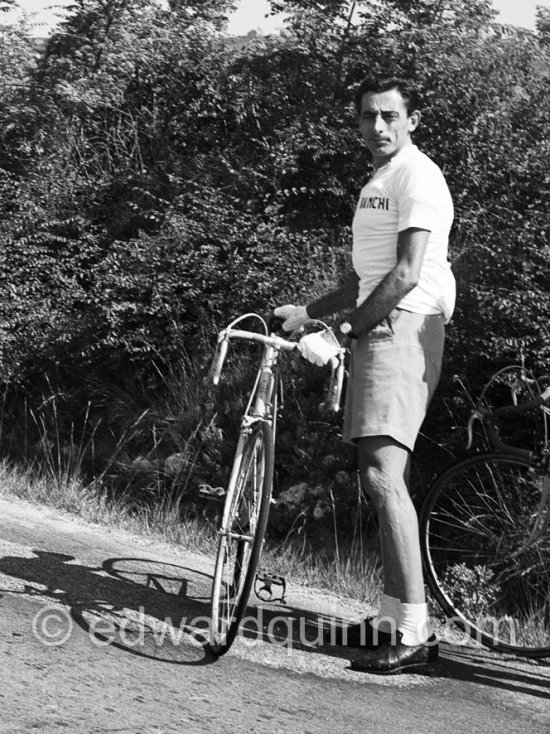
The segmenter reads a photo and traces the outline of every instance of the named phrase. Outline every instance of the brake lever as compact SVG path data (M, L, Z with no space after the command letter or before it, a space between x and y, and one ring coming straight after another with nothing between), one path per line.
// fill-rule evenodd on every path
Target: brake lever
M225 330L220 333L218 340L216 352L207 378L212 381L215 386L218 385L226 355L228 350L229 340L229 334L227 330Z
M319 410L323 413L332 412L337 413L340 409L340 405L344 372L344 357L345 351L341 349L337 356L333 357L329 363L331 367L331 376L325 400L319 406Z
M468 421L467 428L468 436L467 447L466 445L467 450L471 449L473 442L473 427L475 420L483 420L484 415L482 411L475 409L471 414Z

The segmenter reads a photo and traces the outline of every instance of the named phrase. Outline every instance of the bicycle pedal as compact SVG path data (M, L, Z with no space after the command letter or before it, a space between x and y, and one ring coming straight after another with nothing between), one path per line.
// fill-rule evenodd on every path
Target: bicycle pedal
M286 605L286 600L285 596L286 590L286 580L282 575L270 573L264 569L256 573L254 588L256 596L262 601L271 602L279 602ZM280 587L279 595L275 597L273 587Z
M226 492L223 487L213 487L207 484L200 484L199 487L199 496L207 499L224 500Z

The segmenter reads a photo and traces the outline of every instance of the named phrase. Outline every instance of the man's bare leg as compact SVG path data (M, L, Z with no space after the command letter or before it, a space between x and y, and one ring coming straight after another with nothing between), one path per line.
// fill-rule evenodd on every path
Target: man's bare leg
M417 516L407 485L408 471L410 456L406 448L388 436L374 436L359 439L358 443L360 472L363 487L374 503L378 514L383 564L384 592L390 596L399 598L401 602L411 604L420 604L425 602L425 596Z

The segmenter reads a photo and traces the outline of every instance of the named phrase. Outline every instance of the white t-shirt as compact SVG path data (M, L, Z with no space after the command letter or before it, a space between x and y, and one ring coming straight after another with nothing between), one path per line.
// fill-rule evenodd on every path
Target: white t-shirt
M430 231L418 284L399 302L399 308L417 313L427 314L442 313L447 323L450 319L454 309L456 294L455 280L448 261L448 238L454 215L452 199L444 177L439 167L413 144L404 148L386 164L375 171L374 175L361 191L353 222L353 265L360 279L357 306L362 303L397 262L397 233L412 227Z

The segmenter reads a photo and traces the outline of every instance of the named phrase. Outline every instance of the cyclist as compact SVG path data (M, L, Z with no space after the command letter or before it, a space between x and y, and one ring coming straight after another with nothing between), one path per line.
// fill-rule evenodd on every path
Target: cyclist
M453 219L453 203L444 177L439 167L413 144L412 135L420 123L419 94L407 81L393 78L364 80L355 97L360 133L373 159L374 173L361 191L353 221L352 271L340 287L306 306L284 305L274 311L284 320L283 329L290 331L313 319L352 308L339 328L351 337L351 361L344 416L344 441L356 443L361 481L378 512L384 584L379 614L342 630L332 630L332 643L359 646L351 663L357 669L383 674L417 669L436 659L439 646L429 626L422 570L417 518L408 490L410 457L428 405L439 380L444 342L444 326L452 315L455 298L455 282L447 258L449 233Z

